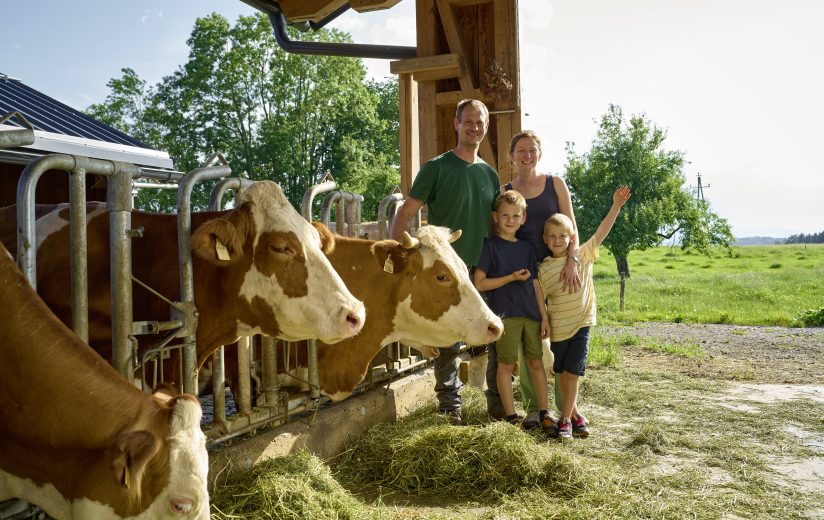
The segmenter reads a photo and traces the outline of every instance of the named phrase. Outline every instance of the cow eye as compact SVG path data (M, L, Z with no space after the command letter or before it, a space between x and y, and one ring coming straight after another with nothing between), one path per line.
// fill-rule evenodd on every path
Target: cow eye
M438 281L443 283L444 282L450 281L449 280L449 278L447 274L443 273L440 273L436 275L437 282Z
M290 250L288 244L284 241L277 241L270 244L270 249L277 253L282 254L289 254Z

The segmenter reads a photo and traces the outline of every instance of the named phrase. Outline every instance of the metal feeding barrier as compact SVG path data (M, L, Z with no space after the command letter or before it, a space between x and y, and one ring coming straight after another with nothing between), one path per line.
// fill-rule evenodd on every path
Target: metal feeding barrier
M87 175L107 176L107 207L110 222L113 350L112 363L123 376L131 381L137 372L144 388L153 388L162 383L167 369L175 370L185 392L198 393L195 335L198 317L194 302L194 285L191 245L191 196L194 185L209 180L218 180L211 192L208 211L220 211L227 191L236 194L254 182L244 178L230 177L232 171L221 154L214 154L200 167L185 174L144 170L134 164L53 153L31 161L24 170L18 186L18 263L32 285L36 287L35 222L34 195L38 180L47 170L63 170L70 176L70 239L72 294L72 326L79 337L88 342L88 292L85 179ZM316 342L309 340L307 348L308 368L305 380L293 371L287 376L310 390L289 393L279 385L278 371L287 372L297 364L300 345L262 336L242 339L236 349L238 380L233 386L235 407L227 406L225 355L223 346L213 356L211 365L212 387L211 421L203 426L211 445L251 432L263 426L282 424L297 414L314 412L329 399L321 397ZM177 227L180 276L180 301L168 298L132 275L131 240L142 236L143 229L132 229L131 214L135 189L177 189ZM329 174L305 192L301 209L303 217L311 222L315 198L322 198L318 214L322 223L344 236L357 237L361 235L361 217L362 195L340 190ZM393 343L380 350L365 378L355 389L357 393L388 382L425 365L429 362L401 343ZM132 283L153 293L170 306L170 319L166 321L132 321ZM387 239L393 216L402 201L401 194L394 192L381 201L378 210L378 239ZM157 335L159 339L138 357L138 336ZM27 139L25 132L18 132L14 142ZM165 364L175 362L173 369Z

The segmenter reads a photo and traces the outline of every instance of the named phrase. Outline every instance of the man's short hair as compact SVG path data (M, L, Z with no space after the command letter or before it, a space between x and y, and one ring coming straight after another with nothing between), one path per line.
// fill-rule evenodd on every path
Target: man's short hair
M474 99L462 99L458 104L456 108L455 117L456 120L461 121L462 112L467 106L471 106L481 112L486 120L489 121L489 112L487 107L482 101Z
M525 198L517 190L508 190L498 196L494 203L493 210L497 212L499 206L503 203L507 203L511 205L516 206L525 212L527 208Z
M574 233L574 228L571 219L562 213L556 213L545 220L543 229L546 234L547 226L552 225L561 227L569 234Z

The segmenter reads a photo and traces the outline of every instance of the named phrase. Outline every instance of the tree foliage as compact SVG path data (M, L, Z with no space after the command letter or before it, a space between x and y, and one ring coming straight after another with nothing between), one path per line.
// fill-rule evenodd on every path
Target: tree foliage
M786 239L784 243L789 244L814 243L824 243L824 230L823 232L808 234L806 235L803 233L792 235Z
M168 151L180 171L191 171L214 152L222 152L237 175L242 172L252 179L272 179L280 184L294 205L299 204L306 189L329 171L343 190L365 193L364 218L374 218L377 202L399 182L397 137L390 135L397 130L397 82L368 83L364 65L359 59L288 54L273 39L269 22L264 15L239 17L234 26L217 13L198 19L187 43L190 49L187 61L156 85L149 88L131 69L123 69L123 77L109 81L111 92L104 103L90 107L88 112L155 147ZM349 34L327 29L300 35L302 41L351 42ZM140 202L152 209L167 208L174 200L150 192ZM196 206L205 206L205 188L195 194ZM388 97L394 88L395 98Z
M629 276L628 256L631 250L642 250L660 244L662 240L680 233L683 248L691 248L706 253L712 245L721 245L728 248L733 239L728 222L712 211L708 203L696 199L685 186L683 152L664 149L666 132L641 115L634 115L625 123L621 107L612 104L602 118L590 151L582 155L575 154L573 143L567 143L566 179L572 195L573 205L582 242L592 236L609 208L614 190L620 185L628 185L634 194L622 211L604 244L615 256L618 272Z

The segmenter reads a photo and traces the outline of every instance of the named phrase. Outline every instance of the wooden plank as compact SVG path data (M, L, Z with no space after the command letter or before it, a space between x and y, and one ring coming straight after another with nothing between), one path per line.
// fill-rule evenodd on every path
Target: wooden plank
M511 138L514 133L512 129L512 114L508 113L496 114L494 119L498 138L497 141L497 155L498 161L497 168L502 184L512 181L512 165L509 155L509 145Z
M485 4L490 3L494 0L449 0L452 5L457 7L470 6Z
M341 7L347 4L347 0L280 0L278 3L283 13L290 22L314 21L317 22L334 12Z
M400 161L401 192L405 196L408 192L420 167L418 113L418 93L417 86L410 73L399 75L399 103L400 145L401 152Z
M418 83L419 123L419 160L421 164L437 155L438 143L436 94L436 83L432 82ZM443 54L438 48L437 15L435 0L416 0L416 16L418 57L425 57ZM411 186L411 177L408 182Z
M390 62L390 72L394 74L409 73L413 73L443 69L460 68L461 64L461 57L457 54L441 54L432 56L420 57L398 60Z
M458 77L462 92L466 93L466 97L470 97L476 88L472 75L469 64L466 60L466 55L463 43L460 37L453 10L448 0L436 0L436 4L441 18L442 24L448 43L450 52L458 54L465 58L466 66L463 74ZM482 156L489 162L489 158L494 158L496 154L493 150L488 139L484 139L481 144L480 151ZM494 160L491 162L498 162Z
M358 12L366 12L391 8L400 2L400 0L349 0L350 7Z
M448 79L459 78L464 72L464 67L460 66L453 69L446 69L425 71L417 72L413 74L415 81L420 82L434 81Z
M463 91L450 91L446 92L438 92L436 95L436 102L438 106L450 106L455 107L462 100L467 98ZM484 96L480 89L475 89L473 93L469 98L473 99L477 99L487 104L491 104L492 100Z

